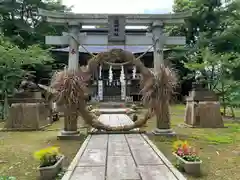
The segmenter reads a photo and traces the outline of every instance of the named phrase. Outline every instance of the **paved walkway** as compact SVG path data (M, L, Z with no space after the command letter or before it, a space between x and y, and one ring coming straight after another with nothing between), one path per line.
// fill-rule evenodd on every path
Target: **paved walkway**
M98 135L89 135L81 147L62 180L185 180L184 176L174 168L172 164L167 159L147 137L146 135L140 134L102 134ZM107 119L109 120L105 122L116 125L120 122L131 123L121 119L115 117L121 117L128 116L123 114L121 115L112 114L110 115L101 115L100 118Z
M106 124L112 126L122 126L128 124L133 124L133 122L130 117L126 114L102 114L101 116L100 114L99 121L102 122L104 124Z
M129 109L127 108L117 108L113 109L105 108L101 108L97 110L100 112L106 114L122 114L127 113L125 112Z

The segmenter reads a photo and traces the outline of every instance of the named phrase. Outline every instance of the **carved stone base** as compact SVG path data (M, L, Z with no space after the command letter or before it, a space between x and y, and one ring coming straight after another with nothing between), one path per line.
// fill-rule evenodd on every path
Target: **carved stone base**
M61 131L61 134L64 135L74 135L79 134L79 131L66 131L65 130Z
M200 102L188 101L186 105L185 118L185 123L190 126L194 127L205 128L223 128L224 126L220 110L220 103L216 101L206 101Z
M83 135L78 132L80 131L61 131L57 137L57 139L62 140L81 140L85 137Z
M159 129L157 128L153 130L152 133L157 136L174 136L177 134L171 129Z
M51 123L48 118L49 114L49 109L46 105L45 103L15 103L13 104L12 104L9 110L9 116L6 121L5 124L5 128L13 130L13 129L20 130L39 130Z

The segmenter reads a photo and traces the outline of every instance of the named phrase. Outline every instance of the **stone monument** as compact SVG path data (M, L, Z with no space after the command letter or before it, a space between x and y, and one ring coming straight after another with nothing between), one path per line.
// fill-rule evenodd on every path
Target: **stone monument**
M186 100L185 121L186 124L192 127L209 128L220 128L224 127L224 125L221 114L220 107L220 103L218 99L218 98L214 92L209 90L203 86L203 83L199 78L198 81L193 85L193 89L190 93L189 98L188 96Z

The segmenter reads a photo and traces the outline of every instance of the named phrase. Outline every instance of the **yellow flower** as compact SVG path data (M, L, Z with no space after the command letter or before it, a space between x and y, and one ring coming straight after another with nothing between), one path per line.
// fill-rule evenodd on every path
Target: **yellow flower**
M59 148L55 147L47 147L49 148L45 148L35 152L34 155L34 157L35 159L40 161L44 158L51 156L59 155L60 154L59 152Z
M179 149L177 148L181 148L184 142L180 140L178 140L174 142L173 145L173 151L175 152Z

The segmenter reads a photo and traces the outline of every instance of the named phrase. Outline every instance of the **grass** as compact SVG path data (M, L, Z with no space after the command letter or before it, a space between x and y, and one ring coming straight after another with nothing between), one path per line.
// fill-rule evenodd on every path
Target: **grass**
M189 180L193 180L197 179L202 180L234 180L240 178L240 170L239 172L240 164L240 123L236 121L229 120L225 121L225 126L228 128L215 129L185 128L178 125L184 122L184 106L177 105L179 106L172 106L171 111L172 112L171 119L172 127L177 134L177 137L168 138L164 137L151 136L150 138L172 163L175 163L175 159L173 156L171 151L173 142L178 139L190 141L188 142L199 150L199 154L203 161L202 170L202 176L197 178L186 175ZM154 118L147 123L146 130L151 130L155 128L155 123Z
M57 140L57 136L63 124L62 120L55 123L47 129L47 131L23 132L0 132L0 176L14 176L18 180L36 180L38 176L37 165L38 167L38 162L33 159L33 153L39 149L44 148L48 146L55 146L59 147L61 152L65 155L64 167L67 167L74 157L80 147L82 142L76 141L63 141Z

